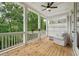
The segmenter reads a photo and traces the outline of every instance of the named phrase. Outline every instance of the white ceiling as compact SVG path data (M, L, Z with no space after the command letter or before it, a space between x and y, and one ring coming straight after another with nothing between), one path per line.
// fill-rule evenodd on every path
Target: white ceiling
M46 5L48 3L46 2L24 2L25 5L27 6L27 5L31 8L40 13L46 17L52 16L58 14L67 12L71 9L72 9L73 6L71 5L74 3L70 2L55 2L54 5L59 7L55 9L50 10L52 11L50 12L46 10L45 11L41 11L45 8L40 5Z

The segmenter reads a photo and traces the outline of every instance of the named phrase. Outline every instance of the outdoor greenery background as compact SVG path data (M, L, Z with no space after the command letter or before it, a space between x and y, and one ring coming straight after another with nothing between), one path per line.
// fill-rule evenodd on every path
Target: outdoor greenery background
M29 17L28 22L28 31L38 31L38 15L34 13L31 11L29 11L28 16ZM46 23L44 17L41 16L40 21L41 19L41 24L40 22L41 26L40 25L41 29L42 30L46 30Z
M1 2L0 11L0 16L1 14L0 19L0 32L16 32L23 31L23 8L17 4L8 2L3 2L2 4Z
M22 32L23 30L23 7L22 7L19 5L15 3L9 2L3 2L1 3L0 4L0 33L7 32ZM37 31L38 29L38 15L30 11L29 10L28 17L29 17L28 20L28 31ZM46 24L43 17L41 17L41 30L45 30L46 26ZM28 11L27 10L27 12L28 12Z

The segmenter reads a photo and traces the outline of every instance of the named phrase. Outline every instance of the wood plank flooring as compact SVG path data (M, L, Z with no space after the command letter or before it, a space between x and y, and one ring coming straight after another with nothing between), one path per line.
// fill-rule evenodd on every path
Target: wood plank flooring
M72 51L71 47L66 47L60 46L56 44L52 41L50 40L46 37L42 38L42 39L31 43L21 47L15 49L7 52L2 55L13 56L72 56L73 55L73 51Z

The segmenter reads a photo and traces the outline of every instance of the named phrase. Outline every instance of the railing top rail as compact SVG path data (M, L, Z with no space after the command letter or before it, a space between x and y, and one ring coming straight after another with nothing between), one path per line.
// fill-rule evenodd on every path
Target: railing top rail
M0 35L4 35L11 34L21 34L26 33L26 32L9 32L5 33L0 33ZM27 31L27 34L28 33L32 33L33 32L32 31ZM38 31L34 31L33 33L38 33L40 32ZM46 32L44 31L40 31L41 32Z
M0 33L0 35L7 34L22 34L26 32L9 32L7 33Z
M39 33L39 31L32 31L34 32L31 31L26 32L29 34L34 33ZM47 31L40 31L40 33L45 32Z

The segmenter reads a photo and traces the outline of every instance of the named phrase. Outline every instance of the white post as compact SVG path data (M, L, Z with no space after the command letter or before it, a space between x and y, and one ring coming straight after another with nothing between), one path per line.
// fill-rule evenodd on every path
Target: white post
M46 17L46 34L48 37L48 19Z
M38 29L40 29L40 15L38 13Z
M73 9L74 13L73 12L73 17L72 21L73 19L72 26L73 24L72 33L73 45L73 50L75 55L79 55L79 50L77 46L77 3L75 1L73 4L74 11Z
M26 43L27 35L27 10L24 6L23 8L23 43Z
M41 26L40 22L41 24L40 20L41 22L40 15L39 13L38 15L38 30L39 30L38 34L38 38L40 38L40 36L41 32L40 34L41 27L40 24Z
M23 43L25 43L25 8L23 6Z
M74 33L75 31L74 36L75 36L74 41L76 48L77 46L77 3L74 3Z

